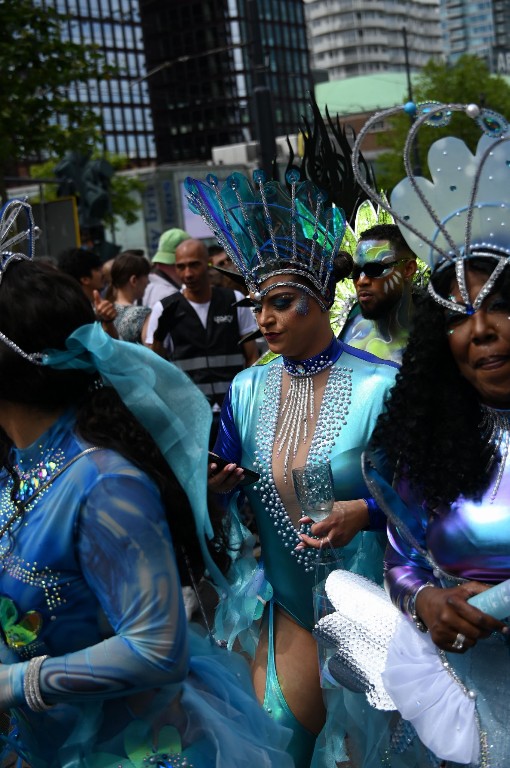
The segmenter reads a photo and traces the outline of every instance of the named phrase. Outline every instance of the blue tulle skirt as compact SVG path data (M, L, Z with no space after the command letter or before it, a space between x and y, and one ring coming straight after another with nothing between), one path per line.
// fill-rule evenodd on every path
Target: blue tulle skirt
M6 746L7 753L13 748L34 768L169 768L293 768L293 761L285 752L292 733L272 721L255 699L248 665L241 656L221 648L190 627L190 660L188 676L182 684L166 685L155 691L141 692L130 697L99 702L58 705L27 720L20 711L13 713L14 729ZM59 721L68 728L69 734L64 743L57 738L58 747L51 747L51 731L59 728Z

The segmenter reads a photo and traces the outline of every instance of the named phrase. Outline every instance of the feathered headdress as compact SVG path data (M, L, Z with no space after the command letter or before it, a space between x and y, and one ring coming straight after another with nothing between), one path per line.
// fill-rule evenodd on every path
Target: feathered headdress
M343 211L335 207L326 207L327 195L309 181L299 182L299 172L290 171L287 178L290 191L275 181L266 182L263 171L254 171L252 184L247 177L239 173L232 173L222 184L212 174L204 181L187 177L185 183L190 209L202 217L244 278L250 291L261 297L268 291L261 289L261 283L276 275L297 275L309 281L314 288L300 287L317 299L323 309L328 309L333 302L334 292L333 264L344 236L345 222Z

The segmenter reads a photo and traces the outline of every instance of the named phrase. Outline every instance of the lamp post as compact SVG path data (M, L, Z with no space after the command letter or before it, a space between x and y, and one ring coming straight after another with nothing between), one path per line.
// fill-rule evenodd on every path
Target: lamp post
M409 102L414 102L410 70L407 37L407 31L404 26L402 30L404 45L405 68L407 83L407 97ZM413 169L413 173L416 175L421 175L421 162L419 153L419 149L416 137L415 138L412 145ZM411 115L411 125L414 121L415 117Z

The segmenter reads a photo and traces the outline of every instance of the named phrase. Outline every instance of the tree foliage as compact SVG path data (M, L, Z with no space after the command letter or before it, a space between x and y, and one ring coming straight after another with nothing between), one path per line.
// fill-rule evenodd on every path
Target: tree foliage
M491 74L486 63L477 56L465 54L453 65L432 59L423 69L413 85L413 96L416 103L430 101L463 104L474 103L500 113L510 119L510 86L504 78ZM405 139L410 127L410 117L403 113L389 120L389 129L381 139L381 143L390 150L378 156L376 171L378 184L382 189L391 190L405 175L402 156ZM413 164L420 167L422 172L426 175L427 167L426 162L428 148L432 142L443 136L454 134L463 140L474 151L480 137L480 130L474 122L461 114L454 114L449 125L441 128L423 126L418 133L418 155L413 157Z
M0 0L0 71L2 78L0 93L0 196L5 198L5 176L14 174L20 164L50 156L60 156L70 147L86 152L100 139L100 117L94 110L75 98L74 84L87 84L91 79L107 77L114 71L105 64L102 56L94 46L79 44L66 39L64 23L66 18L52 7L33 0Z
M92 152L92 159L102 158L111 164L115 172L111 180L110 187L111 215L104 216L104 225L115 227L115 222L121 219L128 225L133 224L138 220L141 207L139 195L144 191L144 184L138 179L131 176L121 175L117 172L127 168L129 164L128 158L123 156L104 153ZM35 180L46 180L54 178L54 171L59 159L51 159L44 163L30 166L30 176ZM43 190L44 201L48 202L58 199L57 195L58 183L43 183ZM33 198L33 202L40 201L38 196Z

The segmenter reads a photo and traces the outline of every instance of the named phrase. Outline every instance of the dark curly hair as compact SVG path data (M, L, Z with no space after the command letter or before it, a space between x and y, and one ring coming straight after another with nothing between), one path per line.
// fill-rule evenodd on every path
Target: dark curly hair
M398 475L404 474L414 488L419 490L431 509L443 504L450 504L461 495L479 499L491 481L486 470L492 456L492 450L483 438L479 427L482 417L480 403L476 389L461 376L448 345L444 311L427 293L417 297L413 326L399 372L384 411L379 417L371 441L371 449L382 448L391 462L398 467ZM444 295L449 291L454 276L451 268L433 279L437 291ZM494 288L510 300L510 275L506 269ZM470 269L489 274L495 266L493 261L477 259L471 262Z
M159 487L175 546L181 578L187 582L186 552L196 579L202 575L204 568L197 541L194 519L187 496L151 436L125 406L114 389L107 387L100 389L94 387L98 375L76 370L58 370L32 364L3 343L0 343L0 400L37 407L44 412L56 412L72 406L77 410L76 431L89 443L116 451L151 477ZM25 261L11 263L0 287L0 330L26 352L38 352L48 348L64 349L67 336L80 326L94 322L94 312L78 283L71 277L46 265ZM216 535L209 548L219 567L224 570L228 563L224 541L225 534L219 512L211 503L211 517ZM0 465L12 473L8 458L12 443L5 432L0 428Z

